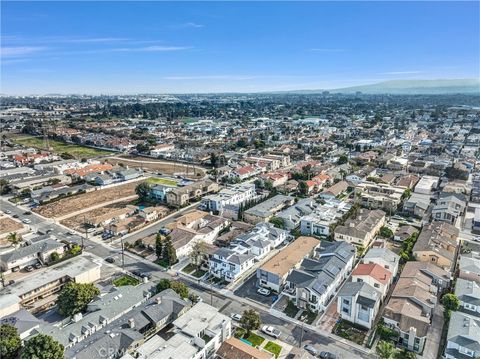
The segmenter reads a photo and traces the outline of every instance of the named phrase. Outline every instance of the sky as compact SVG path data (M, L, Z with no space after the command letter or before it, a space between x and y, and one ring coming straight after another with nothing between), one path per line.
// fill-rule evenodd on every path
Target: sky
M234 2L86 2L61 1L51 2L1 1L1 93L18 95L55 93L108 94L222 92L247 92L337 88L397 79L480 78L480 6L478 1L466 2L362 2Z

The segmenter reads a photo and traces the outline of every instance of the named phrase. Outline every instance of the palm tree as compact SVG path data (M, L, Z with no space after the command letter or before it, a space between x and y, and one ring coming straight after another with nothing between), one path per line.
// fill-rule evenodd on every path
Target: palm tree
M380 359L393 359L394 357L395 349L393 344L389 342L384 341L380 341L377 345L376 350L377 354Z
M7 240L15 247L21 242L21 238L16 232L12 232L7 236Z

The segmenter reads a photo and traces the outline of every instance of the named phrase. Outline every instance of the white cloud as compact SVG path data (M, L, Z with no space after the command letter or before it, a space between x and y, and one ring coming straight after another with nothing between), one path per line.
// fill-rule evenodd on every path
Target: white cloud
M167 80L178 81L199 80L232 80L241 81L250 80L258 78L257 76L235 75L201 75L197 76L167 76L162 79Z
M192 49L192 47L178 46L146 46L148 47L126 48L120 48L106 49L106 51L125 52L165 52L182 51Z
M31 46L21 46L19 47L2 47L0 51L1 51L1 57L13 57L26 55L45 50L45 48L43 47Z

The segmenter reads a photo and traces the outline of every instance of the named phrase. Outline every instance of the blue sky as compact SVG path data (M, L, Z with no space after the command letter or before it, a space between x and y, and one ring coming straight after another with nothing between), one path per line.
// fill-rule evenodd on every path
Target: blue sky
M479 2L209 2L2 2L1 21L2 46L1 59L1 93L12 94L79 93L111 93L259 91L333 88L398 79L478 78L480 69L480 45Z

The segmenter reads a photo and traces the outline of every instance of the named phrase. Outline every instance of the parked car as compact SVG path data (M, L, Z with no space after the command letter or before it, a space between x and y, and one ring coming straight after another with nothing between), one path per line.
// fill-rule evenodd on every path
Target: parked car
M11 217L15 218L19 218L20 217L16 214L15 214Z
M337 359L337 356L334 354L326 351L322 351L320 354L320 358L323 359Z
M104 260L109 263L114 263L115 261L116 260L112 257L109 257Z
M304 350L311 354L311 355L315 356L315 357L319 355L319 351L314 347L311 345L305 345L304 348Z
M30 265L28 266L24 269L28 272L32 272L34 269L34 267Z
M42 264L38 262L39 263L37 263L34 265L35 269L40 269L42 266Z
M263 326L261 330L264 333L275 338L277 338L280 336L281 332L277 329L272 326Z
M9 210L6 210L5 212L6 214L10 214L13 213Z
M30 215L33 213L31 211L27 211L22 214L26 215Z
M236 313L232 313L231 316L232 319L236 321L241 321L242 317L242 315Z
M31 222L31 220L26 218L21 221L26 224L30 224Z
M270 295L271 291L265 288L260 288L257 290L257 294L258 293L262 295L266 296Z
M480 237L475 237L474 236L473 241L480 242Z

